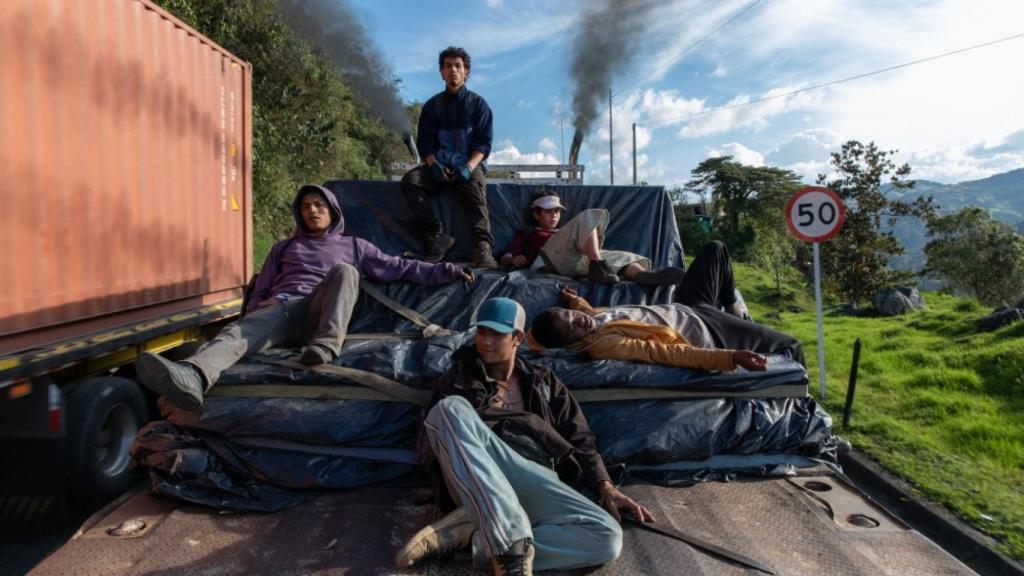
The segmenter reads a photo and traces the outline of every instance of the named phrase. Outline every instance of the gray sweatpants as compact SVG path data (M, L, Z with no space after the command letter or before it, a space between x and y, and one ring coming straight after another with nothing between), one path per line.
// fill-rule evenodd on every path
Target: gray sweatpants
M222 372L246 355L260 352L271 347L288 343L299 345L314 344L325 347L336 355L340 352L359 291L359 271L349 264L342 263L334 266L309 296L275 303L256 310L239 320L228 325L213 339L200 348L198 352L184 361L196 366L203 374L208 386L212 386Z
M488 558L506 553L513 543L524 538L532 538L536 553L534 564L536 570L566 569L598 565L612 561L619 555L622 545L622 527L605 510L560 480L555 472L521 456L487 427L467 400L460 396L450 396L442 400L431 409L425 421L425 427L431 447L439 462L447 483L466 509L475 529L472 541L474 563L478 566L486 564Z

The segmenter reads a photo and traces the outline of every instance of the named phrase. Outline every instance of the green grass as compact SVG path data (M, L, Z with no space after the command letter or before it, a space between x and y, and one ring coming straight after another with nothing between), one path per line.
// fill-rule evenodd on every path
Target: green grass
M824 406L833 415L835 430L894 473L908 481L927 498L944 505L973 526L997 539L999 550L1024 560L1024 321L990 333L976 333L976 321L990 311L976 302L937 293L925 293L926 310L895 318L841 316L834 307L826 307L824 325L827 389ZM817 341L813 293L795 277L783 278L783 304L779 313L774 277L747 266L736 265L736 278L754 317L761 322L797 336L804 344L812 388L818 396ZM841 420L855 339L862 342L856 397L849 429L842 429Z
M254 273L259 271L265 259L267 254L273 245L277 240L267 233L258 230L254 233L253 242L253 251Z

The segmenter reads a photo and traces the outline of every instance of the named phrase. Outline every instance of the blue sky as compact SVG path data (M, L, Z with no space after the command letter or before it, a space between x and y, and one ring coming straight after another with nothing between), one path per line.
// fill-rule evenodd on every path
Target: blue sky
M637 0L653 7L636 52L612 84L616 183L632 182L631 123L638 123L638 179L667 186L681 185L701 160L727 153L748 164L781 166L795 171L809 182L827 167L828 155L847 139L872 140L885 149L899 149L899 160L911 163L914 177L952 183L1024 167L1024 37L859 80L693 117L712 108L755 100L1024 33L1024 0L765 0L679 58L685 49L747 7L751 0ZM465 46L474 59L468 86L485 97L495 114L495 142L491 163L557 163L562 160L562 123L566 150L572 137L570 102L574 91L568 72L580 12L601 2L513 0L432 3L397 0L353 0L351 4L385 59L402 80L402 97L421 101L444 88L435 64L438 51L449 44ZM589 184L608 183L608 123L606 104L594 130L588 135L581 158Z

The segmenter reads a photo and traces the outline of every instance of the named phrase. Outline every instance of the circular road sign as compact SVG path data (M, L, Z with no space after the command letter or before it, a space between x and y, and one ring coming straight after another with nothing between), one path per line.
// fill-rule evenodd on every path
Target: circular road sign
M845 219L845 208L838 194L828 188L816 186L808 186L797 191L788 201L786 207L786 219L789 230L796 237L807 242L823 242L829 240L838 233Z

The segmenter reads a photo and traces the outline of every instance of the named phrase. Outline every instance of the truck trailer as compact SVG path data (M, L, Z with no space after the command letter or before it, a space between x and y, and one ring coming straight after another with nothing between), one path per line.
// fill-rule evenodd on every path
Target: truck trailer
M0 459L4 502L17 501L22 515L48 508L54 497L67 492L84 501L101 502L117 496L134 481L127 452L133 436L147 421L153 402L133 379L132 362L140 351L168 352L201 338L238 314L242 290L252 272L251 67L154 4L144 0L98 2L13 0L0 3L0 180L3 184L0 212L0 437L5 448Z

